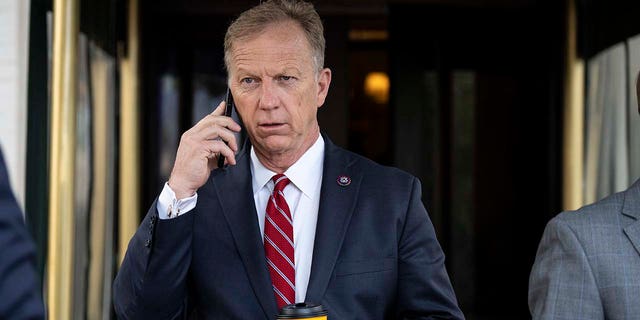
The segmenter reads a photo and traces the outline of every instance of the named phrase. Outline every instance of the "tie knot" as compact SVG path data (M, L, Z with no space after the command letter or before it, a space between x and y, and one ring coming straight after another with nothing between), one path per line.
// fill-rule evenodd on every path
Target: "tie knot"
M275 186L274 187L274 191L278 191L282 192L287 185L289 184L290 180L283 174L277 174L272 177L272 179L274 182Z

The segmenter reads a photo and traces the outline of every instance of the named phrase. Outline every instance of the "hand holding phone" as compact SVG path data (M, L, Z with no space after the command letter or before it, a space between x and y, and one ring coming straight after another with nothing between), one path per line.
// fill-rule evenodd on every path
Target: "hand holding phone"
M233 97L229 88L227 88L227 90L225 100L225 109L224 116L231 117L233 112L234 104ZM221 153L218 158L218 168L222 168L224 166L225 158Z
M197 190L207 182L212 171L216 168L216 164L220 163L221 168L225 162L235 165L234 156L238 149L237 141L235 134L241 131L242 127L233 119L224 115L232 115L233 103L230 93L225 101L219 103L215 110L203 118L191 128L182 134L168 183L176 195L177 199L182 199L194 195ZM204 162L203 154L207 158ZM223 153L227 158L222 157Z

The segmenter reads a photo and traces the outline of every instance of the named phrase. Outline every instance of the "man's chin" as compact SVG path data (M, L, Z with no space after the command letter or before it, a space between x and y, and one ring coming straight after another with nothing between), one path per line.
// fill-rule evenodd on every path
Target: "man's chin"
M271 135L260 139L256 141L259 145L258 147L265 152L272 154L279 154L284 152L289 149L290 143L290 138L286 136Z

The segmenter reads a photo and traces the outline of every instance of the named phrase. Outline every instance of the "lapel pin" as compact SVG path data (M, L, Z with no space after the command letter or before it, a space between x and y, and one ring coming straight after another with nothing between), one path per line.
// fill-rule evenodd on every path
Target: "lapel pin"
M347 176L342 175L337 178L337 184L344 187L350 185L351 181L351 178Z

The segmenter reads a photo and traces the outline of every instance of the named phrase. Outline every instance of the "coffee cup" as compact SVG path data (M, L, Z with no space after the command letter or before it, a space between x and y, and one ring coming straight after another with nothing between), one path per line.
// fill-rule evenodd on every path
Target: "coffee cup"
M308 303L304 302L284 306L280 311L277 317L278 320L282 319L295 320L328 320L326 309L322 305L318 304Z

